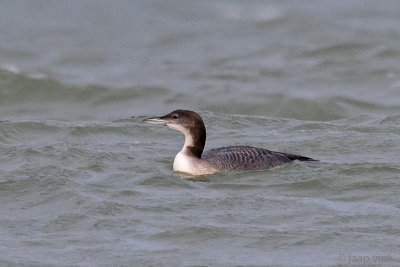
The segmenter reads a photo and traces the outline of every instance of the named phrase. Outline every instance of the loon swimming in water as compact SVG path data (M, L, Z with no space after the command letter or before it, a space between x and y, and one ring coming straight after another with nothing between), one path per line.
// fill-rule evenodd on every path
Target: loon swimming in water
M295 160L304 161L315 161L314 159L307 157L279 152L270 151L265 149L249 146L231 146L212 149L203 153L206 140L206 129L203 121L198 113L188 110L176 110L164 116L149 118L142 120L147 123L158 124L165 125L172 129L182 132L185 136L185 142L181 151L176 155L173 165L173 171L185 173L192 175L205 175L228 170L262 170L279 166Z

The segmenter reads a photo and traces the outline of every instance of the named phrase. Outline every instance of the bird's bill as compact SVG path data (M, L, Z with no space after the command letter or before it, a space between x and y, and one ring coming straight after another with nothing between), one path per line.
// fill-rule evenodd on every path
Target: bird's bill
M154 117L152 118L147 118L143 120L143 122L153 124L163 124L165 125L168 121L165 120L160 118L161 117Z

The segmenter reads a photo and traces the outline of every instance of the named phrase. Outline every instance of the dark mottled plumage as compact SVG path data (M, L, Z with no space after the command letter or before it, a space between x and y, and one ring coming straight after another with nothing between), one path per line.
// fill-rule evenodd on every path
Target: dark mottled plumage
M276 167L294 160L307 161L313 161L313 159L306 157L295 155L271 151L265 149L249 146L232 146L228 147L224 147L208 150L200 157L210 163L214 168L222 170L261 170Z

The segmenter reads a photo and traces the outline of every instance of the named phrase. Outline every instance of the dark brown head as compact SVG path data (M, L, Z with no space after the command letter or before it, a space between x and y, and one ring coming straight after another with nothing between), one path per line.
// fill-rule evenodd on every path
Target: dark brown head
M204 123L200 115L195 112L188 110L176 110L166 115L161 117L148 118L148 119L142 120L147 123L159 124L163 124L167 126L172 129L182 132L185 136L185 142L184 146L188 150L187 152L192 154L199 158L200 158L204 148L206 139L206 131Z

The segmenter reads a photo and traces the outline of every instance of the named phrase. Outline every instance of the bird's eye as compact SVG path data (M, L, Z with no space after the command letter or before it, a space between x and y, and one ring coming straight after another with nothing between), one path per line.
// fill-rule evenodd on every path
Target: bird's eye
M173 119L177 119L179 117L177 115L173 115Z

